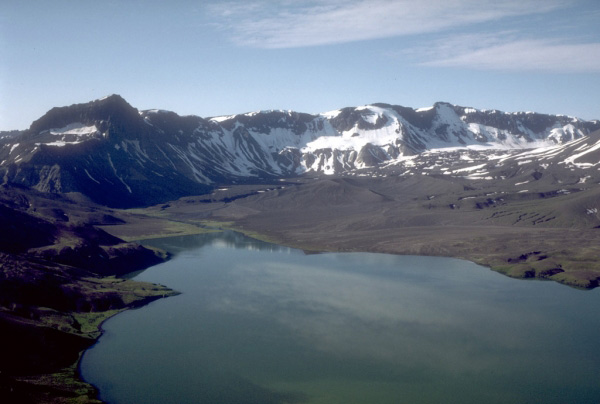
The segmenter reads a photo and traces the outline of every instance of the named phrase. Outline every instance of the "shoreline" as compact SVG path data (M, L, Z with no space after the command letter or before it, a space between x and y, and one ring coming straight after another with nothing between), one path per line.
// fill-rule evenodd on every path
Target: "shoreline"
M473 290L473 286L477 285L477 283L471 284L471 281L478 280L483 280L484 284L478 284L484 289L482 290L487 290L489 287L492 291L500 293L498 296L505 296L504 292L508 291L510 296L512 296L510 293L511 287L520 282L512 281L508 281L504 278L495 274L491 274L487 271L479 272L474 272L484 270L484 268L474 268L469 263L469 268L474 271L471 273L466 273L464 278L454 278L451 272L449 274L447 271L452 265L447 266L442 264L443 265L439 265L440 270L445 269L444 273L449 275L444 275L451 277L441 283L433 283L434 289L435 294L435 289L439 289L439 286L445 287L444 285L451 287L449 290L454 290L455 286L453 282L459 279L463 279L462 285L467 287L467 290L471 290L475 292L475 294L480 293L477 287ZM524 287L523 289L517 285L517 286L514 290L524 290L529 291L530 287L536 290L543 290L548 291L554 295L553 291L555 292L559 290L563 291L566 295L559 294L562 296L571 296L575 295L584 297L585 298L586 296L592 298L598 295L593 295L577 292L579 291L572 291L567 288L562 288L561 286L555 285L554 286L546 284L546 288L539 282L528 283L522 282ZM252 248L252 250L258 250L275 251L280 252L284 254L288 251L286 248L276 249L272 248L267 245L262 246L262 243L247 241L245 239L243 243L236 244L236 247L241 246L253 246L257 248ZM96 355L96 360L103 361L108 366L114 366L111 358L114 354L109 353L109 351L104 351L102 356ZM202 237L197 239L199 241L196 243L186 242L186 240L182 238L182 244L188 246L192 246L192 244L200 246L211 245L205 242L206 239ZM419 272L420 274L424 274L428 272L438 265L432 264L434 265L423 266ZM225 241L227 245L233 244L228 241L234 240L241 239L241 236L237 235L230 238L218 239ZM160 280L160 279L167 284L170 282L166 279L170 279L170 277L162 277L164 276L168 276L168 271L162 273L165 275L159 275L159 278L152 278ZM119 390L127 391L132 388L130 384L128 384L132 382L128 382L120 385ZM159 316L152 320L151 324L155 325L157 320L159 321L161 316L165 315L164 309L157 312ZM193 254L185 255L189 257L193 256L204 257L199 259L205 259L207 251L203 252L192 255ZM130 328L126 325L130 322L126 322L120 321L122 330L120 331L126 332L126 328ZM369 260L367 262L372 264L375 262L389 262L388 258L381 261L377 260L373 261ZM184 300L179 300L179 305L178 307L182 310L185 308L181 306L182 302L186 307L187 305ZM243 258L241 261L239 258L233 261L232 260L232 265L237 266L237 263L244 261ZM136 333L134 333L125 339L131 342ZM518 308L518 303L514 303L521 300L519 299L516 300L512 299L514 304L513 308ZM302 272L296 272L293 279L298 279L297 276L302 276ZM404 276L399 278L399 282L403 282L408 277ZM218 265L210 265L210 266L216 270L220 269ZM495 303L498 301L494 298L490 307L493 308ZM129 349L133 349L137 346L134 341ZM103 374L108 371L110 373L110 368L104 368ZM498 283L504 286L500 289L498 289L496 283ZM271 277L275 275L274 274L269 271L267 275ZM392 269L401 270L396 264ZM231 279L229 272L224 279ZM293 262L299 265L298 268L302 268L302 265L298 264L298 260ZM104 381L101 383L106 383L108 380L104 380L103 376L99 376ZM243 289L244 290L242 285L242 289L237 289L244 295ZM178 312L180 311L177 307L173 307L174 310ZM176 275L177 279L181 280L181 275ZM298 251L297 251L291 255L298 256ZM419 276L415 279L419 279L422 283L422 278ZM142 353L143 357L147 357L147 353ZM198 279L207 279L207 277L195 278ZM314 282L309 282L308 285L314 285ZM484 318L487 318L487 315L483 311ZM428 262L442 262L440 261L434 260ZM366 274L370 274L373 272L365 271ZM186 334L194 335L194 333L187 332ZM184 319L188 319L190 317L185 315ZM279 276L275 274L276 279L279 279ZM156 375L161 378L160 372ZM542 309L547 306L542 304ZM183 311L186 314L188 314L187 309L185 309L187 311ZM150 365L154 362L148 362L148 365ZM224 262L222 261L210 261L213 262ZM552 302L552 295L550 295L550 299ZM174 305L178 305L175 301L171 302L176 304ZM152 279L149 275L147 279ZM171 324L176 327L176 323ZM157 346L151 344L150 347ZM148 379L145 375L143 379ZM275 262L281 262L279 259ZM225 264L227 268L230 265ZM353 274L356 272L352 271L350 272ZM175 363L180 363L180 361L176 361ZM203 291L200 296L204 295ZM343 260L344 264L347 260ZM456 264L461 266L464 264ZM342 271L345 267L341 267ZM264 278L256 278L261 280ZM277 282L274 284L278 284L281 282ZM310 295L308 296L314 297L314 295ZM268 302L272 302L272 300L268 300ZM198 327L202 327L201 323ZM136 381L135 385L139 385ZM321 273L315 272L319 275ZM567 304L568 302L566 299L565 301ZM194 308L194 315L196 311ZM306 261L300 261L304 263ZM252 269L252 266L248 267ZM201 289L205 291L207 289ZM356 307L353 304L352 307ZM161 335L162 337L162 333L158 333ZM184 349L183 352L187 352ZM166 353L169 355L170 357L170 353ZM166 359L164 356L162 359ZM141 379L137 381L141 382ZM267 266L270 268L272 266ZM385 279L387 280L387 275ZM460 300L460 295L458 297ZM210 302L210 298L208 296L209 300ZM554 311L553 309L549 311ZM227 349L227 346L224 348ZM459 273L462 271L458 271ZM244 279L248 279L247 277ZM268 284L268 277L267 282ZM529 286L528 288L527 283ZM110 344L106 345L109 346ZM122 380L121 378L118 379ZM156 382L152 383L155 384ZM156 272L153 273L156 274ZM388 272L385 273L388 274ZM450 283L447 282L450 281ZM122 351L117 352L123 352ZM363 268L364 270L364 265ZM438 271L433 271L436 272ZM248 272L251 273L253 272ZM318 279L320 278L315 278ZM204 317L199 317L202 318ZM234 325L235 327L235 322ZM158 340L161 341L163 340ZM123 345L118 345L121 346ZM100 383L100 379L99 380Z
M5 311L0 312L0 320L8 332L16 329L18 335L23 334L26 341L40 341L32 346L33 350L28 355L40 356L30 365L22 364L22 370L15 369L11 372L0 372L0 397L4 402L27 403L60 403L74 401L74 402L99 404L97 388L84 380L79 371L80 362L84 352L95 344L103 333L102 324L114 316L127 310L139 308L159 299L179 295L180 293L162 285L110 277L97 277L72 280L78 287L85 288L86 298L95 299L98 305L106 304L103 299L119 299L122 303L121 307L88 312L66 311L52 311L30 308L51 315L52 322L47 318L42 317L38 320L24 320ZM16 354L20 360L19 352L28 346L21 346ZM42 364L43 368L36 370L35 363ZM20 340L11 344L19 347ZM48 335L53 337L47 342ZM74 358L72 362L67 358Z
M371 238L375 243L369 246L353 247L345 238L331 243L329 246L318 246L313 243L294 241L278 232L266 230L260 230L239 224L233 224L231 220L224 220L221 224L221 228L237 231L247 236L268 242L302 250L308 253L335 252L364 252L403 255L431 256L463 259L485 267L493 271L515 279L529 280L533 279L553 281L569 287L584 290L592 290L600 285L600 272L593 270L584 270L570 272L563 270L563 264L557 264L553 261L549 262L543 262L550 255L560 255L533 249L528 253L521 254L514 257L504 258L504 254L495 254L482 252L480 246L470 254L450 248L446 248L446 254L439 254L423 248L419 241L413 243L407 242L403 245L385 246L376 242L376 238ZM406 240L412 236L409 230L404 236ZM210 220L212 225L219 223L214 218ZM568 258L563 258L568 266Z
M328 248L324 246L317 247L299 244L280 239L274 234L267 231L260 232L237 225L230 221L218 221L213 218L210 222L206 221L206 227L201 227L198 232L172 234L164 235L156 234L146 238L138 238L139 241L148 240L155 238L167 238L185 236L215 231L230 230L238 232L252 238L293 248L301 249L307 253L350 252L364 252L400 255L434 255L432 254L409 254L383 250L378 248L370 248L356 249L344 248L340 245ZM171 291L161 296L155 296L146 300L142 300L131 306L124 308L105 317L97 325L98 334L91 345L81 351L76 363L71 366L51 375L44 375L49 377L62 374L66 371L72 371L72 380L62 379L62 384L66 382L88 387L88 401L80 401L86 403L103 403L98 398L99 391L94 385L85 381L82 377L80 371L81 359L85 351L93 346L103 334L102 324L110 318L127 310L139 308L158 299L178 295L179 293L166 287L165 291ZM445 255L445 257L463 259L484 266L489 269L517 279L554 280L540 277L524 276L513 276L489 265L485 259L480 260L458 255ZM585 290L593 289L597 285L587 288L562 282L566 285ZM124 282L138 282L136 281L128 280ZM89 392L93 392L93 396L89 396Z
M271 211L240 215L234 207L233 212L227 212L228 204L197 205L186 200L184 208L180 209L174 201L168 209L152 207L135 210L135 224L103 226L104 230L118 237L141 241L156 238L183 236L227 229L237 231L250 237L311 252L339 252L354 251L408 255L436 256L465 259L515 279L535 279L550 280L579 289L593 289L600 286L600 264L595 258L600 255L600 232L596 229L518 227L499 225L440 225L400 226L392 229L379 224L348 230L353 224L353 218L319 216L318 221L308 219L306 223L288 219L290 213ZM344 227L339 228L338 219ZM190 213L189 208L198 210ZM129 214L127 210L121 213Z
M357 251L462 258L488 267L497 272L518 279L547 279L576 288L592 289L600 285L600 229L588 214L581 213L581 206L591 203L589 198L600 194L600 187L584 192L547 197L541 194L534 199L513 198L508 189L501 203L487 207L478 202L487 196L484 190L456 189L447 194L442 193L437 182L427 187L428 181L392 178L374 180L341 177L298 181L287 187L263 184L233 186L209 195L187 197L164 204L131 211L142 231L131 226L126 230L144 234L143 227L151 228L155 232L174 227L172 223L232 229L257 238L309 251ZM539 217L548 217L547 221L532 220ZM118 224L108 231L120 231ZM121 214L128 216L130 211L122 210Z
M100 338L104 335L105 331L103 328L103 324L107 321L116 316L127 311L139 309L155 301L169 297L180 295L182 293L169 289L172 291L170 294L145 301L133 306L121 309L114 313L112 313L104 318L98 323L97 327L99 334L95 339L93 344L81 351L77 361L71 367L74 372L73 382L80 383L90 387L93 392L94 396L89 403L100 403L104 404L105 402L99 399L99 388L93 384L86 381L81 374L81 362L85 352L94 347L98 343ZM137 282L136 280L131 282Z

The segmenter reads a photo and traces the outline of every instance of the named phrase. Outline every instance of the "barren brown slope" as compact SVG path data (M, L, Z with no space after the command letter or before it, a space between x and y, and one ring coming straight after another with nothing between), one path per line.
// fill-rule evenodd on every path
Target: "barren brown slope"
M473 183L454 178L437 178L430 176L415 176L406 178L397 177L379 178L333 178L305 180L271 187L261 186L250 192L247 187L237 193L235 187L227 189L226 194L189 198L146 210L167 218L192 222L207 220L230 223L232 227L279 243L313 251L366 251L387 253L446 256L468 259L515 277L533 277L549 279L575 286L587 288L597 287L600 276L600 239L599 218L586 212L586 206L591 206L599 200L600 187L593 185L574 193L535 192L523 193L509 187L500 192L497 183L493 192L491 188L474 188Z

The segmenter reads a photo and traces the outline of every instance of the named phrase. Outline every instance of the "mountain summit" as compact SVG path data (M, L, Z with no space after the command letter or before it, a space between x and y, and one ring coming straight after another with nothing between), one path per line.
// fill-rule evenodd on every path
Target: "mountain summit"
M90 102L52 109L17 137L4 139L0 146L0 169L4 183L22 184L46 192L79 192L99 203L114 207L146 206L193 194L201 194L219 185L272 180L304 174L375 175L375 170L394 167L398 176L401 169L406 172L429 153L462 150L456 163L465 163L466 153L481 155L515 153L528 149L559 147L587 136L600 128L600 121L584 121L573 117L526 113L507 113L495 110L479 110L440 102L429 108L417 109L385 104L378 104L346 108L315 115L290 111L264 111L203 119L196 116L180 116L173 112L158 110L139 111L117 94Z

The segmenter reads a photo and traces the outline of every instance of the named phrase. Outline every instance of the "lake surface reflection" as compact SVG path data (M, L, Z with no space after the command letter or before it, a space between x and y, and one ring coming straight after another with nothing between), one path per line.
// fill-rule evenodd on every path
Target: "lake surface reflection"
M319 403L593 403L600 397L600 296L598 291L581 291L551 282L513 280L466 261L454 259L357 253L307 255L300 251L253 240L232 232L156 240L147 243L175 252L175 259L140 273L135 279L160 283L182 292L180 296L159 300L145 307L120 314L104 323L105 335L82 357L81 375L99 388L102 399L112 403L235 403L246 404Z

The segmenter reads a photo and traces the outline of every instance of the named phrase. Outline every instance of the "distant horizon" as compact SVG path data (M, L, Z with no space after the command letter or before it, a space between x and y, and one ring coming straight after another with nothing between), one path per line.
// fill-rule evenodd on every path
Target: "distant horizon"
M116 92L139 110L160 109L208 118L264 110L288 110L317 114L346 107L383 103L418 109L442 102L484 110L565 115L585 120L600 120L600 24L600 2L589 0L508 0L501 2L490 0L431 0L423 3L406 0L270 0L226 1L209 0L199 4L192 0L121 2L107 0L74 2L67 0L37 3L10 0L0 3L0 130L23 130L53 107L84 103Z

